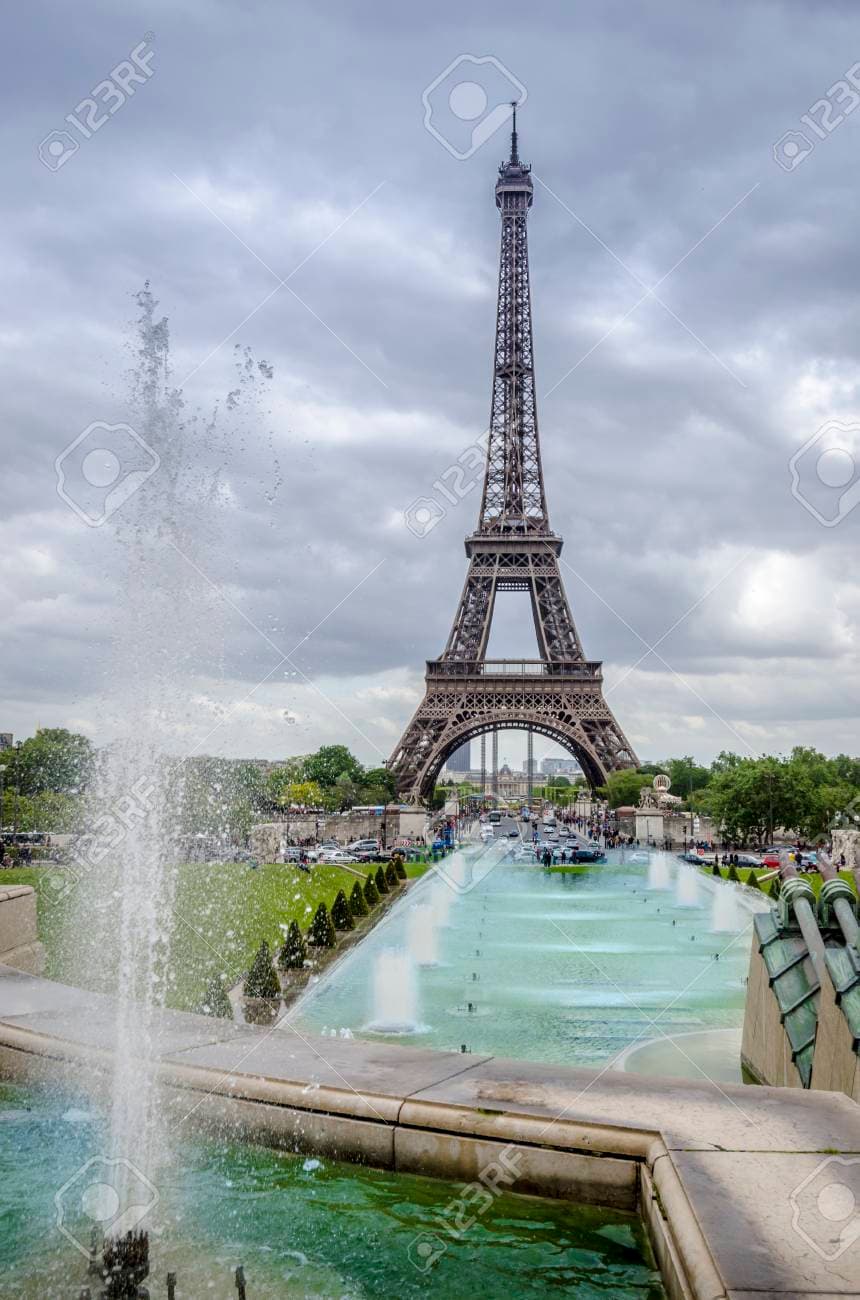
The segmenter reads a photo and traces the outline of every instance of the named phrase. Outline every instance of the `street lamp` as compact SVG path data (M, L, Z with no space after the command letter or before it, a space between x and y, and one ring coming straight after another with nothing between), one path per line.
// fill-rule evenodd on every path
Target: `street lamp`
M13 829L13 843L17 846L19 808L20 786L19 763L20 750L22 742L18 740L15 744L15 795Z

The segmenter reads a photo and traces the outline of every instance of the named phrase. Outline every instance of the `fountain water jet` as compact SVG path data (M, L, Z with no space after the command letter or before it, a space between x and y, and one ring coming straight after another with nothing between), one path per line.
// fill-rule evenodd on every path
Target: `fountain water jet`
M108 430L130 429L157 469L128 494L93 540L102 564L117 563L119 596L102 705L102 730L115 738L101 752L87 798L86 833L77 840L72 868L76 882L66 942L74 946L81 983L115 994L116 1009L107 1148L120 1181L126 1176L130 1185L115 1187L121 1205L135 1198L134 1179L138 1172L155 1183L160 1165L170 1158L169 1143L161 1132L154 1088L154 1020L165 1003L171 973L170 954L176 874L188 812L184 805L185 756L201 743L201 716L207 702L198 682L218 679L224 602L216 586L204 576L217 556L219 527L213 522L221 497L214 457L224 457L215 439L215 423L185 413L181 392L170 387L168 321L155 318L156 301L147 287L138 294L137 349L127 406L129 425L105 426ZM136 468L132 451L120 469L131 482Z
M414 1032L419 1028L418 1013L418 997L414 962L411 954L403 949L385 949L376 956L373 971L373 1011L369 1029L378 1033L401 1034Z
M664 853L655 853L650 856L648 875L648 890L669 890L672 884L671 867L669 862Z
M711 917L711 932L728 932L737 933L741 928L741 923L735 885L728 883L716 883L714 892Z
M428 903L413 906L409 914L407 924L407 941L408 949L418 966L432 966L438 963L438 949L433 906Z
M700 896L699 883L695 868L684 865L680 866L677 877L675 901L679 907L698 907L700 903Z

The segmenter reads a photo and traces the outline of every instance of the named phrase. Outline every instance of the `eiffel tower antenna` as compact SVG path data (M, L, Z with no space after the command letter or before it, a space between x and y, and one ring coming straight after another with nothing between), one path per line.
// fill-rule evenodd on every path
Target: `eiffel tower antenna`
M514 101L510 157L500 165L494 198L502 220L492 392L485 475L477 528L465 541L469 568L449 638L441 657L426 662L426 693L389 761L400 796L416 802L428 800L447 755L467 740L493 734L495 758L498 728L531 730L559 743L576 757L592 787L603 784L609 771L638 765L638 760L602 695L602 663L585 659L558 567L563 541L550 527L540 451L533 357L527 218L534 199L530 166L520 160ZM497 592L515 590L529 592L540 658L528 660L488 660L486 653Z

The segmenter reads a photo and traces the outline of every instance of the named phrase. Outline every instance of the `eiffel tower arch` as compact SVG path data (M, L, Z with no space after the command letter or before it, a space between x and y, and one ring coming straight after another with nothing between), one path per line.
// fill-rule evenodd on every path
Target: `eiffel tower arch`
M447 645L439 658L427 662L425 695L389 761L400 796L415 802L427 800L447 756L463 742L501 728L532 730L558 743L577 757L592 788L604 782L609 772L639 763L603 696L601 662L586 661L558 567L563 541L550 528L540 454L532 343L532 323L526 219L534 197L529 166L519 160L515 105L510 157L500 168L494 196L501 215L501 240L492 396L485 476L477 530L466 539L468 571ZM486 654L496 597L499 591L528 591L540 657L526 660L490 660Z

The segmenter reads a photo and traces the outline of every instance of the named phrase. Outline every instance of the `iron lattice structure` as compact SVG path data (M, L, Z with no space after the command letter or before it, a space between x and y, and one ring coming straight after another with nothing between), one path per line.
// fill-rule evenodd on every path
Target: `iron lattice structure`
M417 803L430 797L438 773L449 754L464 742L500 728L530 729L560 743L575 755L592 786L603 783L609 771L637 765L637 758L603 697L601 663L585 659L559 570L562 539L550 529L540 452L533 357L527 218L534 196L529 166L519 160L515 109L510 159L500 167L494 195L501 215L501 242L492 397L485 476L478 527L465 541L469 568L447 645L441 657L427 662L426 693L389 762L401 796ZM540 658L530 660L487 660L486 653L497 592L506 590L529 591Z

